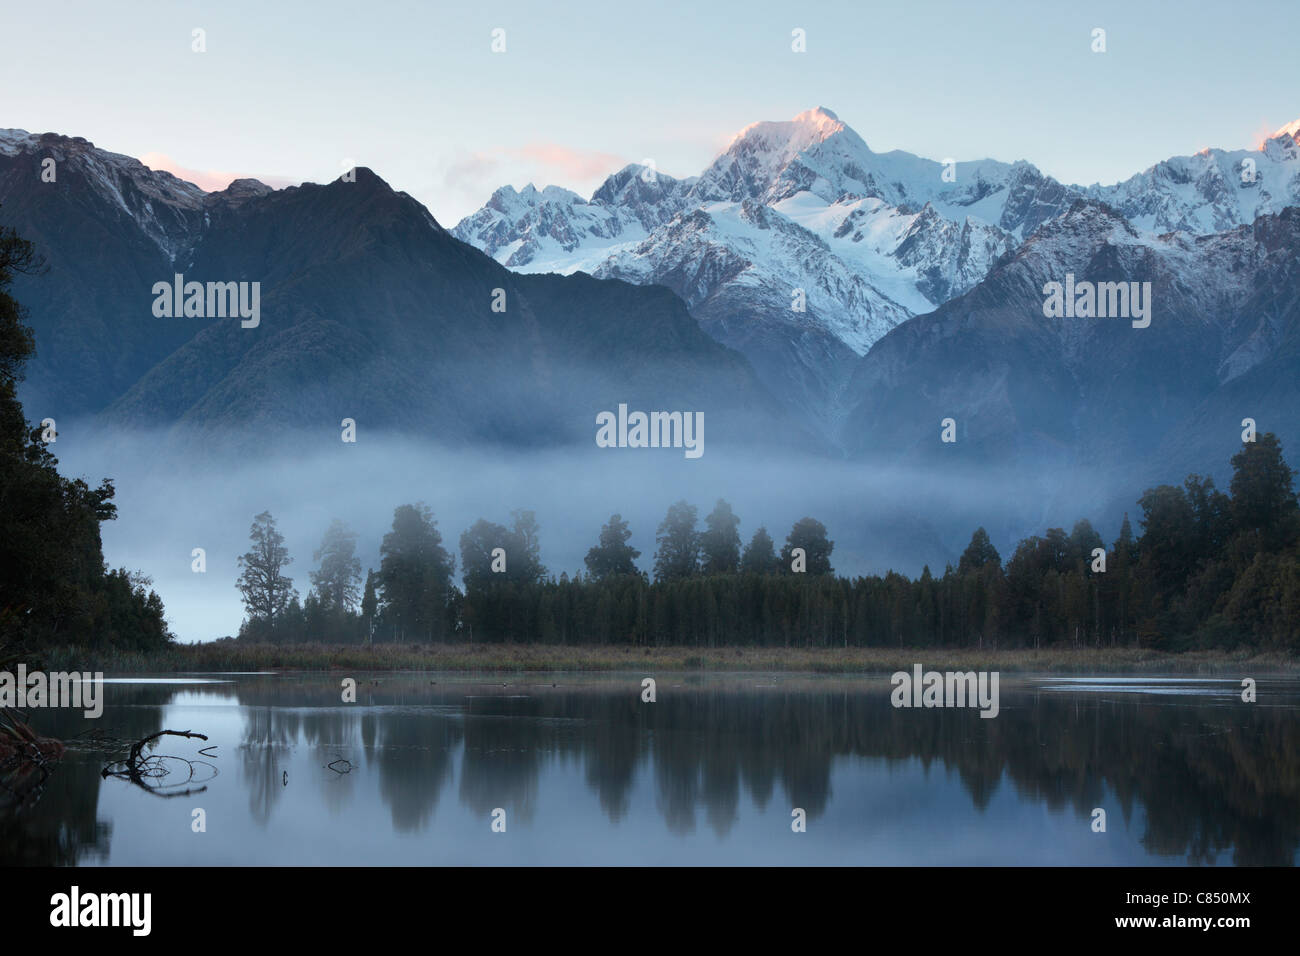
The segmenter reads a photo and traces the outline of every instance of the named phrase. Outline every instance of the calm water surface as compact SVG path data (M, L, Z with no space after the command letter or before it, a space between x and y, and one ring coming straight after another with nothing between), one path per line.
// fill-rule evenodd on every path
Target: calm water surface
M1300 846L1300 681L1260 678L1257 703L1244 704L1238 680L1004 678L999 716L982 720L975 709L894 709L888 675L848 678L795 675L659 676L656 703L641 702L641 674L581 676L358 675L357 703L343 704L339 676L245 675L123 679L106 685L105 715L95 722L68 711L34 711L36 729L72 743L36 801L0 803L0 863L147 865L714 864L813 865L952 864L1295 864ZM207 734L208 742L164 737L155 749L169 773L144 787L100 773L128 742L166 728ZM793 808L806 811L806 833L791 832ZM1107 811L1106 833L1091 830L1095 806ZM492 832L493 810L504 809L505 833ZM194 809L206 813L206 832L192 832Z

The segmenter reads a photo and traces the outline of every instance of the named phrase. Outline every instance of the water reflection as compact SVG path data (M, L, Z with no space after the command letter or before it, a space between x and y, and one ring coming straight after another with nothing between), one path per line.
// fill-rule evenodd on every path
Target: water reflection
M173 847L190 809L159 811L155 797L98 776L109 755L91 743L75 743L34 806L0 809L0 860L7 864L166 863L659 862L656 846L672 847L681 862L1294 863L1300 846L1300 688L1294 682L1260 681L1259 704L1242 704L1229 685L1202 683L1197 692L1171 694L1169 685L1123 682L1004 681L1000 716L987 721L972 710L893 709L887 679L661 678L656 704L640 702L640 676L479 681L436 675L361 678L357 704L341 703L338 679L247 675L219 684L118 683L108 686L105 716L95 723L72 711L33 714L39 730L69 740L92 727L135 740L164 728L200 730L218 745L217 776L193 803L205 806L215 838ZM513 841L490 837L489 815L504 807ZM807 811L808 833L790 842L789 813L794 806ZM1094 806L1108 807L1109 834L1091 834L1087 823Z

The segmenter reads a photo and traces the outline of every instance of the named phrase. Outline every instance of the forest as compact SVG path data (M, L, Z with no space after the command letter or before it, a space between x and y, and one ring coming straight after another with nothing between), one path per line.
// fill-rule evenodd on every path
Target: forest
M652 575L639 569L628 523L617 513L608 518L578 574L553 574L542 564L539 527L532 511L514 511L507 526L480 518L458 539L463 588L456 584L457 559L445 545L432 511L424 503L400 505L380 547L380 566L362 575L356 533L337 521L324 533L306 597L301 602L286 569L292 560L269 512L255 517L238 584L248 609L240 639L274 643L486 642L700 646L1097 647L1300 649L1300 514L1291 470L1273 433L1260 433L1232 458L1233 476L1226 494L1201 475L1149 489L1139 498L1139 532L1126 515L1118 535L1108 546L1087 519L1022 540L1005 562L983 528L976 529L957 564L936 575L927 566L915 580L895 572L850 578L833 573L833 544L823 523L807 516L794 524L780 549L764 526L742 547L739 517L720 499L700 524L698 509L684 500L672 505L657 530Z

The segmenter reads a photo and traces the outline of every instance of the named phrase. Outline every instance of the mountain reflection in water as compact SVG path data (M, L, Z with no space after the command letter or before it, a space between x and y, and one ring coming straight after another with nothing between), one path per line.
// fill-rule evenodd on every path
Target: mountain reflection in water
M32 712L35 728L72 744L38 800L18 807L0 802L0 862L7 864L963 864L1295 864L1300 843L1300 681L1260 678L1257 704L1241 703L1236 680L1014 678L1003 674L1000 714L990 721L973 709L895 709L889 704L890 677L820 678L797 675L658 676L657 701L642 703L641 675L484 677L435 674L357 674L357 703L342 703L339 676L219 675L211 683L117 682L105 685L106 711L98 722L67 711ZM217 774L198 792L171 800L99 773L114 754L84 735L88 730L131 741L164 728L205 733ZM167 739L156 750L194 760L204 742ZM1107 833L1091 832L1092 808L1107 809ZM791 832L792 809L806 810L807 832ZM193 809L205 810L207 832L191 831ZM506 833L490 829L496 808L505 809Z

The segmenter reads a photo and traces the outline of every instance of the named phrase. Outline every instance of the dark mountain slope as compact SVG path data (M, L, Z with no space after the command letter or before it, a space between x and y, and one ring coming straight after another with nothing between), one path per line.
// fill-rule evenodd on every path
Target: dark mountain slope
M101 408L202 327L200 322L177 324L151 316L151 284L172 275L170 253L182 248L203 222L204 193L195 186L147 168L134 159L98 150L85 139L46 134L25 138L14 151L0 150L0 219L35 244L50 268L44 277L18 277L13 294L29 308L29 320L36 333L37 353L28 369L22 397L31 416L75 417ZM55 182L42 182L43 160L53 159Z
M1014 254L1004 258L978 286L928 315L916 317L889 333L862 359L850 387L853 405L842 438L855 454L958 465L998 462L1033 471L1059 465L1119 469L1136 478L1166 471L1173 458L1199 464L1222 460L1222 441L1240 433L1239 421L1254 409L1261 424L1297 446L1295 387L1300 365L1288 348L1295 334L1300 211L1293 208L1225 233L1195 238L1176 233L1153 239L1141 237L1113 208L1079 201L1064 216L1046 223ZM1065 281L1068 273L1078 282L1151 282L1151 326L1135 329L1129 318L1051 318L1044 316L1045 284ZM958 443L941 443L940 421L949 416L958 422Z
M710 340L669 291L577 276L518 276L449 234L414 200L393 190L364 168L354 181L297 187L253 198L214 217L193 253L185 278L200 281L261 281L261 318L257 328L243 328L237 318L211 322L131 388L106 413L113 422L273 433L290 427L337 432L341 418L352 417L367 427L435 436L444 440L486 439L522 446L594 440L596 414L626 401L632 409L705 411L711 440L747 440L802 439L798 429L762 388L743 358ZM506 311L491 311L497 289L504 290Z

